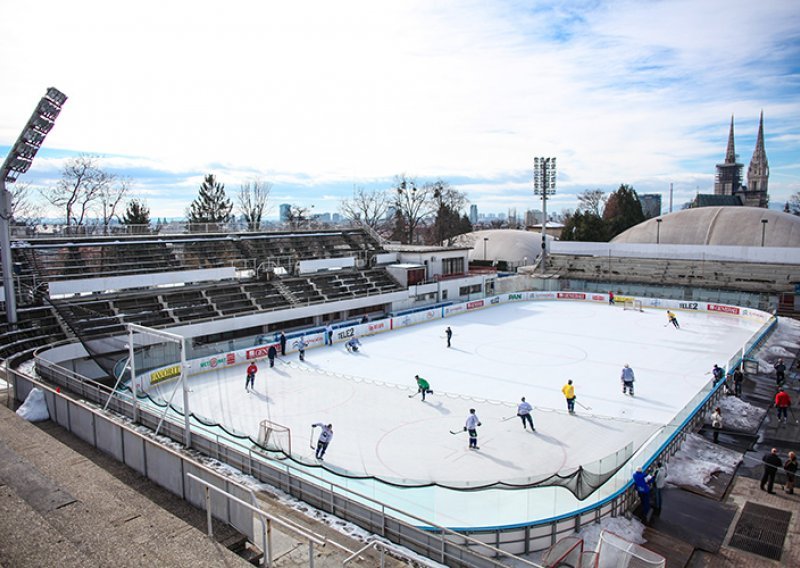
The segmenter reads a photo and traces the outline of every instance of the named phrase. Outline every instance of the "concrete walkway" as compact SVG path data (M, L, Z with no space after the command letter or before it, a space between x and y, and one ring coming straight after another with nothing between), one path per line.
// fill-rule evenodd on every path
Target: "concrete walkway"
M214 540L206 536L206 512L197 509L108 456L85 443L51 422L32 424L18 417L11 409L0 405L0 566L28 567L57 566L63 567L128 566L246 567L251 565L226 547L243 539L230 526L214 521ZM294 518L334 541L322 548L316 547L315 567L340 566L351 550L357 550L364 545L308 519ZM274 567L285 568L308 566L308 543L274 531ZM379 565L378 556L372 551L350 565L362 568ZM276 511L277 504L264 499L261 506L274 514L294 515L288 511ZM401 562L388 557L386 567L403 566Z

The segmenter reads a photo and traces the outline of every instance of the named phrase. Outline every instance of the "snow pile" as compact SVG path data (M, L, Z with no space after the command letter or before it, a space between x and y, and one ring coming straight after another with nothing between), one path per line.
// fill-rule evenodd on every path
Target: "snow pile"
M723 420L723 429L747 432L756 432L766 413L766 409L759 408L739 398L731 396L727 396L722 398L719 403Z
M33 388L28 395L26 399L16 412L22 418L31 422L37 422L49 420L49 413L46 404L43 391L37 388Z
M603 517L599 523L595 523L583 528L579 534L584 541L584 551L592 551L596 550L602 530L610 531L625 540L637 544L644 544L646 541L643 536L645 526L635 517L628 519L621 517Z
M683 443L680 450L674 455L667 468L668 474L667 481L673 485L693 487L706 493L713 494L713 490L708 485L716 475L723 473L732 474L743 458L741 454L707 441L702 437L696 434L689 434Z

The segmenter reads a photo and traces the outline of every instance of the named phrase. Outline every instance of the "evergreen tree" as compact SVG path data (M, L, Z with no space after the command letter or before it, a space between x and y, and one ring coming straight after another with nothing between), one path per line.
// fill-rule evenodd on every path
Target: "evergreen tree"
M600 216L590 211L584 211L578 210L568 216L565 220L560 240L569 241L596 242L608 242L608 238L607 225Z
M144 202L138 199L132 199L127 204L126 209L120 221L123 224L128 226L131 232L142 233L147 231L150 221L150 210Z
M618 189L609 195L603 214L603 219L607 225L609 239L613 238L631 227L643 222L645 219L637 194L634 188L626 184L622 184Z
M190 224L217 224L228 223L231 218L232 204L231 200L226 197L224 185L218 182L213 174L208 174L200 187L198 196L191 204L187 213L187 217Z

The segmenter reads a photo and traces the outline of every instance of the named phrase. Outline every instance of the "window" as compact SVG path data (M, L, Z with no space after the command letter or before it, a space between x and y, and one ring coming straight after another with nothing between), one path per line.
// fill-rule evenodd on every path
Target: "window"
M464 257L457 257L453 258L448 258L442 259L442 270L443 275L460 274L464 274Z

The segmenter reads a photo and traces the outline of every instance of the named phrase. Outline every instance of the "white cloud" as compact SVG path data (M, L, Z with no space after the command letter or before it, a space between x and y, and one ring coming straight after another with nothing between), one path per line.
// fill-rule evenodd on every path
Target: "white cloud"
M628 182L649 190L667 191L669 182L700 184L700 191L710 191L715 163L723 157L729 116L737 115L737 140L753 140L758 111L764 109L772 170L790 169L797 164L800 110L796 102L797 64L800 17L793 1L773 2L768 9L750 2L592 2L564 7L559 3L451 2L228 3L143 1L127 5L95 1L43 2L10 5L0 26L1 72L9 80L0 114L0 144L11 144L38 97L52 84L71 96L46 144L50 147L113 156L115 166L145 167L179 176L189 185L212 170L231 188L254 176L309 189L309 200L315 188L389 179L402 171L423 178L475 179L473 202L535 208L529 189L516 186L536 155L558 155L564 193ZM787 197L791 185L775 178L772 195ZM37 41L31 41L32 28L14 23L36 21ZM752 148L739 141L737 148L748 161Z

